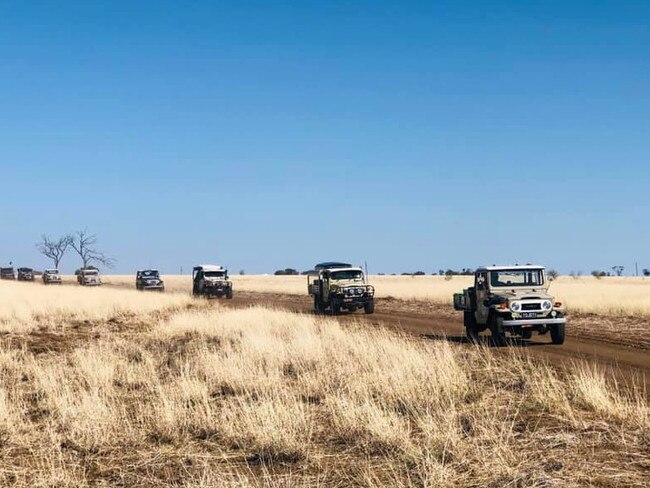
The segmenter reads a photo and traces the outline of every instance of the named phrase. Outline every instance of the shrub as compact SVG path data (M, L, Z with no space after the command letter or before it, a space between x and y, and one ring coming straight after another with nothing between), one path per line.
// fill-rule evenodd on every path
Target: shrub
M285 275L299 275L300 273L296 270L292 268L285 268L287 269L279 270L275 271L274 275L278 276Z

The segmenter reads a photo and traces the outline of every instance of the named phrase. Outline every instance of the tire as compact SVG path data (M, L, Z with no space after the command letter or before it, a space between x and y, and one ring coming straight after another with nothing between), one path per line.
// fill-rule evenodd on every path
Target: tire
M374 312L374 300L369 300L364 306L364 310L365 314L373 314Z
M226 293L226 299L232 299L233 297L233 293L232 289L229 289Z
M339 300L336 298L330 298L330 315L339 315L341 311L341 306Z
M474 313L466 311L464 313L464 323L466 331L466 336L470 342L475 344L479 342L479 330Z
M320 302L319 296L315 295L314 296L314 313L318 315L322 314L323 312L323 308Z
M506 338L505 333L499 325L498 320L496 314L490 314L488 321L492 339L493 343L496 347L502 347L506 345Z
M554 325L550 327L550 331L551 335L552 343L556 345L562 345L565 341L565 330L566 324L557 324L559 325Z

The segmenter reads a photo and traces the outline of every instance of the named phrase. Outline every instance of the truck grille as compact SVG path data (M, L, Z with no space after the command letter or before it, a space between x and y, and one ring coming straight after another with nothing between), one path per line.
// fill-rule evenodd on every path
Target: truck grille
M541 304L539 303L523 303L522 306L522 311L542 310L541 309Z

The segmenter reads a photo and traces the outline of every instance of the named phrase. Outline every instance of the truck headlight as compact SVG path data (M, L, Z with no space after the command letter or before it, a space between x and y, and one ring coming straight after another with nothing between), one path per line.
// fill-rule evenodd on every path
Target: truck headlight
M510 304L510 308L513 312L517 312L521 310L521 303L519 302L513 302Z
M552 309L553 305L551 301L550 301L547 300L542 303L542 309L547 311Z

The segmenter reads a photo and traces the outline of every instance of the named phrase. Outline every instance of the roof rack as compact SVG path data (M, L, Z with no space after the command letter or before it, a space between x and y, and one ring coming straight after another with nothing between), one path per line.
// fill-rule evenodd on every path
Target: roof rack
M352 267L352 265L347 263L335 262L323 262L325 263L320 263L315 266L314 269L318 271L323 270L329 269L348 268Z

